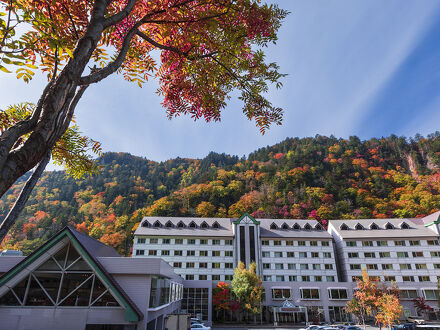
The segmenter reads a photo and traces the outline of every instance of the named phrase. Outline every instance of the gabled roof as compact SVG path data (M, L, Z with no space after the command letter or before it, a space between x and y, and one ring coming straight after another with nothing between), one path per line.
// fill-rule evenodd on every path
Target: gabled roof
M261 223L258 221L248 213L247 212L245 213L239 218L235 221L233 221L234 224L238 224L246 217L248 217L255 225L259 225Z
M99 257L121 257L113 248L98 241L83 233L77 231L70 227L65 227L45 243L7 272L0 277L0 287L4 285L39 258L50 249L66 237L69 239L76 249L87 261L91 265L93 270L102 278L109 288L113 295L119 299L125 309L125 321L139 322L143 317L143 314L129 297L109 273L105 269L98 260Z

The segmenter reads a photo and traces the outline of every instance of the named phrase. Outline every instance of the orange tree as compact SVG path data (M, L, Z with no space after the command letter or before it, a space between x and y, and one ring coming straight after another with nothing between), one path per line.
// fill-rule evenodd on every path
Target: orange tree
M393 284L388 288L384 286L379 287L376 281L371 280L365 268L362 270L362 279L357 280L357 287L352 301L348 302L346 308L347 312L352 313L357 316L365 328L365 316L374 316L377 324L389 326L396 320L397 320L402 310L402 306L399 304L398 291L397 287Z
M281 124L283 110L274 106L263 96L271 83L280 88L280 77L276 63L265 63L263 48L276 41L278 29L287 12L274 5L266 5L257 0L53 0L0 0L0 70L4 72L15 72L18 79L30 81L36 69L47 73L49 82L44 89L31 115L6 127L0 135L0 197L4 194L18 178L42 162L68 128L77 105L89 85L99 82L114 73L120 73L126 80L134 82L141 86L151 77L157 78L160 86L158 92L163 98L163 106L169 117L187 114L195 119L220 120L220 114L233 90L239 90L245 116L254 120L263 133L272 123ZM160 61L153 60L152 52L160 52ZM0 241L6 233L4 226L0 233Z

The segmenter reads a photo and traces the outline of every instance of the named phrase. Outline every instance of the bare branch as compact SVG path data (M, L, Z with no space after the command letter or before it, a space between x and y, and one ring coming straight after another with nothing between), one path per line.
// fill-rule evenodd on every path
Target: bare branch
M28 200L33 189L36 184L41 176L51 157L51 151L49 150L45 156L40 162L35 170L25 184L19 196L15 202L13 206L3 221L0 226L0 243L1 243L9 230L15 222L25 205Z

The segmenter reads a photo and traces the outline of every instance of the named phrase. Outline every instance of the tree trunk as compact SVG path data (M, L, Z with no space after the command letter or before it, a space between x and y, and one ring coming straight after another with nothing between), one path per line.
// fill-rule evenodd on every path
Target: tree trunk
M0 226L0 243L1 243L9 230L15 222L27 202L34 187L38 181L42 174L50 159L51 154L50 150L40 162L35 170L25 184L19 196L15 202L13 206L3 221Z

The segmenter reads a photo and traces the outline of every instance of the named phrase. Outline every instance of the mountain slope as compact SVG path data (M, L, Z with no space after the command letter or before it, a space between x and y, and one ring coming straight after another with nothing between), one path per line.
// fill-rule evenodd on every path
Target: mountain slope
M123 153L106 153L98 160L102 168L100 175L76 181L66 175L63 171L46 172L34 191L23 213L5 241L4 247L19 248L28 253L65 225L70 224L98 239L118 248L121 253L130 253L132 231L143 215L238 217L246 211L257 217L286 218L313 218L323 221L336 218L413 217L426 215L440 208L440 134L436 133L424 138L420 136L410 140L393 136L386 138L363 141L354 136L347 139L319 136L312 138L289 138L275 145L259 149L245 158L213 153L201 160L177 158L160 163ZM0 201L0 218L4 217L20 190L22 182L16 184Z

